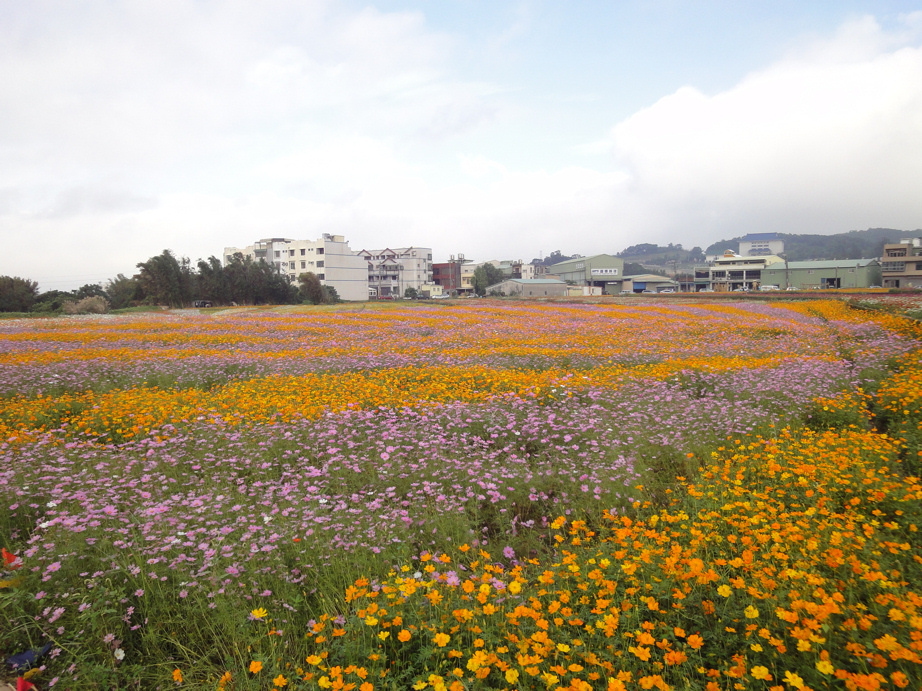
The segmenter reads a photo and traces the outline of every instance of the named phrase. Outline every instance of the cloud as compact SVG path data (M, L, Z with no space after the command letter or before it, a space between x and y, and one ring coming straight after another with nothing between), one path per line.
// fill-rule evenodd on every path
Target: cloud
M917 192L922 173L922 48L904 43L917 37L918 14L912 16L894 33L886 33L872 18L864 17L845 24L834 37L802 47L766 69L750 75L732 89L710 96L686 86L613 127L611 138L615 161L630 177L630 184L620 192L623 205L632 212L635 229L646 223L651 235L680 239L683 232L698 240L755 231L834 232L870 226L916 227L922 223L922 197Z
M465 72L477 47L470 38L433 29L420 12L354 9L340 3L273 0L266 4L181 0L153 3L91 2L70 5L38 0L13 6L0 26L0 233L4 246L0 274L26 275L49 287L103 281L168 248L196 260L266 236L313 238L324 232L343 233L354 248L410 245L433 246L437 258L461 252L472 258L532 258L542 252L612 252L645 240L699 245L753 231L830 232L873 226L912 228L922 226L922 47L922 12L906 15L885 30L873 17L854 17L828 36L804 37L779 59L718 94L685 85L602 132L589 132L583 146L559 136L575 112L514 82L515 70L504 71L509 83L495 83L483 71ZM507 38L482 40L485 55L531 29L528 5L523 5ZM516 62L528 66L524 42L516 44Z

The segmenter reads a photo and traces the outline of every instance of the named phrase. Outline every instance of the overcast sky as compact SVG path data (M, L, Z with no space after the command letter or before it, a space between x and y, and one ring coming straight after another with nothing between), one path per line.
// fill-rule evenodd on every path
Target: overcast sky
M871 227L922 228L922 10L920 2L603 0L574 2L474 0L327 2L308 0L9 1L0 13L0 272L38 280L43 290L106 281L167 248L194 261L265 237L318 238L322 232L344 234L354 250L411 245L431 246L438 261L458 252L476 260L532 258L552 252L614 253L640 241L702 246L749 232L832 233Z

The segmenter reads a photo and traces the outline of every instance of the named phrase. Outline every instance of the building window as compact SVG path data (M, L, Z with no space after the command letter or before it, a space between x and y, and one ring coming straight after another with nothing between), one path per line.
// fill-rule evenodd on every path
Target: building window
M289 262L289 269L293 270L296 268L295 265L296 263L292 261L293 262Z
M324 267L324 261L317 261L316 264L317 267L320 268Z
M289 252L289 256L295 256L295 251L294 249L290 249Z
M302 261L300 262L301 266L300 269L305 269L306 267L306 261Z
M275 250L274 254L275 258L279 258L280 256L280 252L279 250Z
M324 252L324 248L317 248L316 252L319 254L323 254Z
M305 257L306 251L303 247L300 251L300 255Z
M324 273L320 273L318 276L318 277L320 280L324 280L325 279L325 275Z
M883 271L897 272L901 272L905 270L905 262L884 262L880 265Z

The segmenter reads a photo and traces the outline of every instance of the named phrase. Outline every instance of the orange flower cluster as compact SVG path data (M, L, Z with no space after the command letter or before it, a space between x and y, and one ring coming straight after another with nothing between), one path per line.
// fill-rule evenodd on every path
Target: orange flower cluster
M782 430L776 438L737 439L714 452L697 482L684 482L665 507L637 502L634 515L608 515L600 526L560 518L554 523L560 558L551 564L528 563L505 568L488 553L462 550L463 568L447 556L423 555L419 563L375 586L362 579L346 591L353 610L346 626L335 626L326 618L313 631L320 667L335 665L343 650L364 645L376 675L390 677L408 666L415 669L414 689L515 688L520 684L560 689L633 688L823 688L834 683L848 689L902 688L922 677L922 593L917 589L922 575L919 528L922 517L922 481L899 473L900 441L886 435L847 428L822 432ZM412 567L421 569L413 578L405 575Z

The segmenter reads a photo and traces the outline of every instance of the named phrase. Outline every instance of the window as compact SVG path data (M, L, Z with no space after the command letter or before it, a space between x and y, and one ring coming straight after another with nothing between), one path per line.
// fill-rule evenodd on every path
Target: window
M300 255L305 257L306 251L303 247L300 251Z
M289 262L289 268L292 269L292 270L296 268L295 265L296 264L293 260L292 262Z
M320 260L322 261L317 261L316 264L317 267L320 268L324 267L324 261Z
M280 252L279 250L275 250L274 254L275 258L279 258L280 256Z
M316 254L323 254L324 252L324 248L317 248L316 252L318 253Z
M905 262L889 261L891 262L882 262L881 267L883 271L897 272L901 272L905 270Z
M294 249L290 249L289 252L289 256L295 256L295 251Z
M303 269L307 268L306 267L306 261L301 261L300 264L301 264L300 268Z
M324 280L325 279L325 275L324 273L320 273L318 276L318 277L320 280Z

